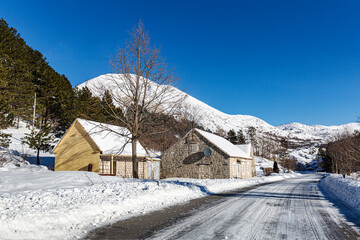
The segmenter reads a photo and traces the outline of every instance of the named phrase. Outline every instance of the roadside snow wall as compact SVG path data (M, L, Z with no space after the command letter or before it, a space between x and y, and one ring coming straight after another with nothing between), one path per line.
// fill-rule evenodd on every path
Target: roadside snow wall
M327 192L334 195L344 202L346 204L352 207L360 213L360 181L353 179L349 177L347 178L343 178L342 175L336 174L330 174L320 181L320 186Z

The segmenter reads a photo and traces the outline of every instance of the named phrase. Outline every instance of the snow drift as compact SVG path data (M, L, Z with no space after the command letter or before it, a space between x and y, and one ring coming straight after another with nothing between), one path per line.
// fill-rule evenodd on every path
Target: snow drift
M327 192L332 195L334 195L346 204L350 206L360 214L360 181L353 179L349 177L345 178L338 174L330 174L320 181L320 186Z

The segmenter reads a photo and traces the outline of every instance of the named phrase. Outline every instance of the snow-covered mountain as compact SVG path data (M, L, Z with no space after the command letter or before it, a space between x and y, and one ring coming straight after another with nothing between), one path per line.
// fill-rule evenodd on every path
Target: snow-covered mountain
M305 134L310 136L311 135L317 138L326 140L330 140L334 137L337 137L347 133L352 134L355 130L359 131L360 129L360 123L350 123L342 125L336 126L332 126L314 125L310 126L299 123L288 123L290 124L286 124L278 126L277 128L288 132L293 136L300 138Z
M191 96L180 90L176 89L177 93L186 96L184 103L184 113L191 120L195 121L206 129L208 129L214 132L221 128L227 132L231 129L238 130L240 129L245 130L249 127L255 127L258 133L263 134L271 134L280 137L288 137L296 141L308 141L321 143L332 139L336 135L346 132L352 133L356 130L360 131L360 123L353 123L337 126L324 126L318 125L310 126L298 123L293 123L282 125L277 127L269 124L263 120L253 116L245 115L232 115L224 113ZM86 86L91 90L94 95L98 95L99 85L106 85L109 78L119 81L123 81L121 74L106 74L89 80L77 86L80 89ZM109 90L114 90L113 88L109 83Z

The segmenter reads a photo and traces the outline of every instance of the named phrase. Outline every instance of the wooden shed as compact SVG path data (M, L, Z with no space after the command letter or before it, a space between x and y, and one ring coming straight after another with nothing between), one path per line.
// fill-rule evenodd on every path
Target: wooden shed
M127 138L120 135L121 134L129 135L129 131L125 128L121 127L78 118L74 122L56 146L53 151L55 155L55 162L54 171L87 171L96 172L103 175L112 175L122 177L132 177L132 158L131 160L132 151L131 144ZM160 176L160 159L153 154L148 153L138 141L137 146L137 155L139 162L139 178L146 179L158 179Z
M185 136L162 154L162 176L167 177L205 178L215 179L213 178L241 178L243 179L255 176L254 159L250 152L246 153L241 148L236 146L227 140L217 135L195 128L188 132Z

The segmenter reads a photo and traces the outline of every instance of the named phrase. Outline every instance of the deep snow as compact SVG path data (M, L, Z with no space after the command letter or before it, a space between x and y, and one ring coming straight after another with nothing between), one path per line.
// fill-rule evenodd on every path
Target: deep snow
M347 175L345 179L341 174L328 174L325 178L320 181L320 185L324 191L330 194L334 195L346 204L351 207L360 214L360 181L355 179L348 176Z

